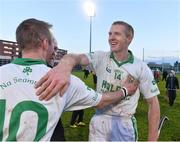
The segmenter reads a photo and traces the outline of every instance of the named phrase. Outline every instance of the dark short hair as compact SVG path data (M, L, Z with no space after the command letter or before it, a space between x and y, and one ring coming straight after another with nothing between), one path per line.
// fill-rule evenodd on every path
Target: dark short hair
M46 22L42 21L33 18L25 20L21 23L20 23L16 30L16 40L19 45L22 51L25 48L37 48L42 40L45 38L47 38L50 45L52 44L52 36L50 30L50 29L52 26L52 25Z
M123 21L116 21L111 24L113 25L123 25L126 29L125 34L126 32L126 36L132 36L133 38L134 34L134 30L133 27L129 24Z

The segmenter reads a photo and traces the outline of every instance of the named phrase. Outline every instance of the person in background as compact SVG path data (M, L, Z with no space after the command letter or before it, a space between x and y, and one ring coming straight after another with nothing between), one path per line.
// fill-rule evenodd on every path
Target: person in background
M172 69L168 75L167 79L166 80L166 87L169 100L169 106L173 106L174 102L176 98L176 90L179 89L179 82L176 76L175 75L175 71L173 70Z
M134 30L132 26L127 23L123 21L116 21L112 23L109 33L109 38L110 52L105 52L101 51L92 53L84 54L68 54L64 56L62 62L58 64L55 68L46 74L43 78L38 81L37 85L42 87L40 94L44 96L51 94L53 97L55 92L56 92L61 88L69 82L67 81L74 66L78 64L85 66L92 66L97 76L97 91L102 93L105 92L112 92L118 90L122 88L122 83L126 80L129 74L134 78L139 81L140 85L134 95L122 100L121 102L98 109L97 109L96 113L92 118L90 123L89 140L92 141L137 141L138 137L137 133L136 120L134 116L138 103L139 98L141 93L147 101L149 109L148 113L148 141L158 141L158 128L160 117L160 113L159 102L157 96L160 93L151 71L147 65L143 62L135 57L131 51L128 48L134 36ZM61 76L56 76L61 73Z
M73 111L71 119L70 126L71 128L75 128L79 126L85 126L85 123L83 121L84 114L84 110L83 109L81 110L77 110Z
M93 71L92 70L93 79L94 87L96 91L97 81L97 77L95 72Z
M87 79L89 75L89 70L85 68L83 71L84 71L84 79Z
M164 70L162 76L162 81L166 80L164 81L166 81L168 73L166 70Z
M160 78L160 70L158 68L154 70L154 77L157 83L159 82Z

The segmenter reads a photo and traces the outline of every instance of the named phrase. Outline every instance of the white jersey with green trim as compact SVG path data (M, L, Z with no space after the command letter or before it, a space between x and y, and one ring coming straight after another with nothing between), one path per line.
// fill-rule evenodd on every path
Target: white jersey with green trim
M135 113L140 95L141 92L146 100L147 99L157 95L160 93L151 71L147 65L139 59L135 58L131 52L132 51L129 51L128 60L127 60L123 62L118 62L115 58L113 54L114 53L108 52L96 51L98 52L91 53L86 55L88 58L91 64L92 68L95 72L97 76L97 90L99 93L116 91L122 88L124 82L129 74L131 75L140 82L139 87L133 96L129 96L125 99L115 104L110 105L105 107L102 109L97 109L97 113L101 113L113 116L131 116Z
M40 101L38 97L35 93L36 91L34 87L35 83L44 75L48 72L50 68L43 64L39 61L26 59L17 59L18 61L0 67L0 141L45 141L49 141L51 137L62 112L65 111L70 111L80 109L84 109L88 107L96 106L100 101L102 96L94 91L90 89L78 78L74 76L70 76L70 85L62 98L58 94L48 101Z

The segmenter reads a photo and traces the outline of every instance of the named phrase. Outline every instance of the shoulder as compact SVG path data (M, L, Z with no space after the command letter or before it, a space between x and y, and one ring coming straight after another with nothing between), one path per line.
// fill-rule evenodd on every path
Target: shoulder
M100 51L96 51L89 54L91 54L97 56L105 56L110 55L110 52Z
M104 59L108 58L108 60L111 56L111 51L106 52L104 51L96 51L95 53L101 60Z
M144 66L148 66L147 65L145 62L138 58L134 56L134 62L132 63L137 64Z
M1 66L0 65L0 70L6 69L14 65L11 63L9 63Z
M134 57L134 60L132 64L130 62L128 65L128 70L131 74L132 73L133 76L135 76L140 79L145 78L143 79L150 77L152 78L153 77L151 69L149 68L147 64L140 59L136 57Z
M70 78L70 87L75 88L73 89L78 89L82 87L84 84L84 82L80 79L77 77L73 75L71 75Z
M106 54L110 52L108 52L99 50L91 53L100 54Z
M109 52L99 51L94 51L96 52L88 53L85 55L87 56L89 60L94 61L101 61L101 60L106 58L109 57L110 53L109 55Z
M77 82L81 81L79 78L74 75L71 75L70 78L70 82Z
M9 71L11 71L12 73L14 66L15 68L14 64L10 63L5 65L4 65L0 67L0 72L5 73Z
M12 75L13 75L15 71L15 67L14 64L10 63L5 65L4 65L0 67L0 82L6 80L6 78L8 78Z
M135 66L140 69L142 70L140 71L146 70L144 71L150 70L149 65L148 67L147 63L136 57L134 57L134 63L133 61L134 66ZM152 71L151 70L151 72L152 72Z

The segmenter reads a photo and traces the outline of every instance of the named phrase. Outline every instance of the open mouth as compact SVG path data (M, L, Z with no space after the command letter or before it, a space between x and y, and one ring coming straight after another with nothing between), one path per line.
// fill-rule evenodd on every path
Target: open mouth
M110 45L112 45L113 46L118 44L118 43L114 41L110 41Z

